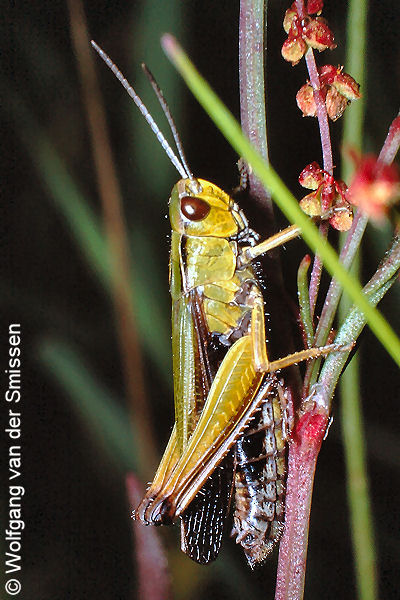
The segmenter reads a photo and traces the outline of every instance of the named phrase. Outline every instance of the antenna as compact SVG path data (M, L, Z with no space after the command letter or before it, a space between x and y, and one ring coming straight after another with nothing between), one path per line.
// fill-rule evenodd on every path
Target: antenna
M171 131L175 141L181 161L190 179L195 180L188 165L181 140L174 120L167 102L162 91L151 72L145 63L142 63L142 68L148 79L157 97L170 126Z
M165 100L157 84L156 85L160 94L156 93L159 100L170 125L175 141L178 139L177 146L180 156L183 157L182 164L173 151L143 102L130 84L108 55L92 40L91 45L96 51L113 73L120 82L134 102L150 126L153 132L172 163L183 179L188 178L194 182L193 176L187 166L182 149L178 134ZM152 82L153 77L149 77L154 90L155 89ZM163 100L164 104L160 98L160 95Z

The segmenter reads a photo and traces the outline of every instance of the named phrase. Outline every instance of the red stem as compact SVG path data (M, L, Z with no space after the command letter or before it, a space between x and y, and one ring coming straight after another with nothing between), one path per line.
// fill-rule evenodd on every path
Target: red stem
M316 406L313 411L303 415L297 424L289 450L287 490L285 526L285 532L280 544L275 600L295 600L303 598L308 541L309 519L316 462L329 419L328 413L321 407Z
M388 133L381 151L379 155L378 160L382 165L382 166L391 164L393 161L399 149L400 143L400 111L399 114L393 121L389 129Z
M317 116L320 133L323 161L323 169L332 176L333 172L333 162L331 142L327 112L325 102L321 93L320 80L312 48L309 48L305 56L306 63L311 84L313 89L317 112ZM313 267L311 274L309 287L311 315L313 317L315 309L318 293L322 270L322 263L319 257L315 255ZM324 191L321 196L322 206L322 211L327 212L330 206L330 190L324 186ZM296 7L300 18L304 18L306 14L303 0L296 0ZM322 237L327 237L328 227L325 222L320 225L320 233Z
M333 161L329 125L325 102L322 96L320 86L320 80L313 51L310 47L305 56L306 62L314 95L317 111L317 115L320 134L323 159L323 170L332 175L333 173ZM310 300L311 314L313 317L315 309L321 277L322 269L322 261L317 254L315 257L310 279ZM324 186L324 190L321 195L322 207L323 212L327 212L330 206L328 186ZM329 226L327 221L321 223L319 230L322 237L327 237Z
M312 398L305 401L302 405L304 411L297 422L289 448L286 504L285 529L280 546L275 600L298 600L303 598L308 541L309 522L314 478L317 459L329 419L328 403L321 388ZM306 53L305 58L316 105L323 159L323 168L328 174L333 175L333 163L330 133L327 112L320 86L320 80L313 52L311 48ZM309 291L311 319L314 315L322 271L322 260L315 255L310 281ZM330 190L326 188L321 199L323 212L329 210ZM301 19L306 16L303 0L296 0L296 8ZM322 237L327 237L329 225L326 221L320 225L320 233Z
M324 99L321 93L320 80L313 51L310 47L305 56L306 63L310 79L310 82L313 88L314 98L316 104L318 123L320 131L321 143L323 158L323 169L332 176L333 172L333 162L331 142L329 125L326 107ZM330 207L323 207L324 211Z

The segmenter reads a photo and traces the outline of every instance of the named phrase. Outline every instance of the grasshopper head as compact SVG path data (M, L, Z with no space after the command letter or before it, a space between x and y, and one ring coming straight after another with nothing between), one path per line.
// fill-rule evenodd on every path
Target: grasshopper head
M179 181L172 190L169 207L171 226L173 230L184 235L226 238L238 234L246 225L232 198L216 185L203 179L191 179L187 178Z

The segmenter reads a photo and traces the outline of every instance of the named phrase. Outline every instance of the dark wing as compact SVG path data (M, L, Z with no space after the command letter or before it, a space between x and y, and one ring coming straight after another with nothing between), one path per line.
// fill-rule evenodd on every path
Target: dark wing
M233 486L233 453L229 454L210 476L181 516L181 548L191 559L201 564L207 564L216 559L220 550L227 517L229 513L230 503ZM199 416L208 395L213 379L218 367L209 351L210 336L206 324L201 299L197 291L191 291L190 296L190 302L195 334L195 371L196 405L199 410L197 417Z
M232 491L233 475L233 459L231 450L229 454L210 476L183 514L181 518L181 548L191 559L201 564L207 564L216 559L220 550L229 510Z

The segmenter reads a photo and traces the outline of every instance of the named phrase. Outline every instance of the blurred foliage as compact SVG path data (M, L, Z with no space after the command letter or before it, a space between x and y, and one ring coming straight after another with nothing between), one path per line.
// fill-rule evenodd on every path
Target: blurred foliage
M23 410L25 510L24 559L24 588L29 597L40 599L87 598L127 599L135 597L135 572L132 562L129 515L124 486L124 470L136 462L134 427L130 431L109 290L109 280L98 194L76 66L70 40L68 12L64 2L44 0L4 11L2 39L4 47L1 73L3 150L3 214L1 296L3 332L9 322L21 321L24 337L24 397ZM140 73L140 63L146 60L164 90L178 123L193 171L228 190L237 184L236 156L184 88L159 47L159 36L167 30L176 35L210 83L234 113L238 114L237 57L238 5L224 0L183 3L176 0L108 3L84 1L91 36L102 45L132 81L164 131L168 131L154 96ZM137 320L142 343L147 389L156 426L160 451L168 436L173 417L170 378L167 199L177 176L140 115L113 77L99 62L98 71L108 113L114 157L125 202L124 206L132 252ZM400 468L394 457L399 455L399 380L396 367L368 332L362 345L361 388L367 435L374 516L377 528L381 598L397 598L400 581ZM306 594L307 598L354 598L351 550L345 506L344 469L335 421L320 457L312 515ZM305 75L301 69L293 70L280 59L283 5L273 0L270 4L267 68L268 119L271 163L297 196L297 176L306 163L319 159L320 151L316 125L298 114L293 98ZM397 26L400 6L387 0L371 4L368 46L366 149L377 152L398 109L400 64ZM221 557L210 568L198 567L179 554L176 533L162 533L171 548L176 598L273 598L275 561L252 574L232 541L226 541ZM346 2L326 2L325 14L336 33L340 48L331 56L334 64L344 62ZM371 227L365 254L364 280L372 274L388 241L388 235ZM295 300L297 266L305 252L300 242L293 242L282 255L288 291ZM399 329L399 289L383 300L381 308L394 327ZM249 208L250 215L261 223L263 215ZM333 128L336 143L341 138L339 125Z

